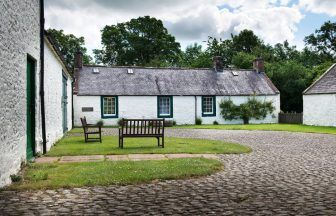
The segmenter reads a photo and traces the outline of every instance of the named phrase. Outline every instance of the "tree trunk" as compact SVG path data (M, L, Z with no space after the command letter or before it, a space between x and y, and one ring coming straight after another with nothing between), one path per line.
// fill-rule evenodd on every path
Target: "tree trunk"
M245 124L249 124L249 118L243 118L244 125Z

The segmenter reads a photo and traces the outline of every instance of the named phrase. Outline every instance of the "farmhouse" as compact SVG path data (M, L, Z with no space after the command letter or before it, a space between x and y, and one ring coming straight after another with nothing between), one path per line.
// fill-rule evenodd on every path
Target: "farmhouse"
M44 35L43 18L43 1L35 0L30 1L3 1L0 8L6 8L0 12L1 25L0 26L1 37L0 44L0 71L1 75L0 82L0 114L0 187L11 183L10 175L15 174L20 170L21 163L34 158L37 152L46 152L51 146L55 142L62 137L64 132L72 128L72 103L71 99L72 91L72 79L70 72L59 53L55 44L52 39L48 35Z
M303 123L309 125L332 126L336 126L336 64L334 64L316 81L308 88L303 92Z
M251 119L250 123L277 123L278 119L277 115L280 110L280 96L279 92L264 72L264 65L262 59L255 60L253 70L224 69L220 57L214 58L214 68L208 69L155 68L135 67L105 67L82 64L82 54L78 53L75 58L74 108L74 124L80 126L80 117L85 116L89 123L95 123L102 119L105 125L117 125L119 118L163 118L176 121L177 124L195 124L196 118L201 118L204 124L211 124L215 121L221 124L241 124L244 120L225 121L220 114L219 102L226 98L231 98L236 105L245 102L252 94L261 100L272 101L275 108L274 112L262 120Z

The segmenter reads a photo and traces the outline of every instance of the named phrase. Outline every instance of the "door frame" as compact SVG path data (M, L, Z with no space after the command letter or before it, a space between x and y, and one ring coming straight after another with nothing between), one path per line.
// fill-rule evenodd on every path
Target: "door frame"
M26 67L26 156L27 160L30 160L34 158L35 152L35 147L36 143L35 138L36 114L35 110L36 106L36 68L37 62L32 56L28 55L27 54Z

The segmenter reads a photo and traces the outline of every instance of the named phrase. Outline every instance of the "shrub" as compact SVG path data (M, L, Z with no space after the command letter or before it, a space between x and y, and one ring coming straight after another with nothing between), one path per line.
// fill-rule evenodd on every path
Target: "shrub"
M104 124L103 120L99 120L97 123L98 126L103 126Z
M118 119L118 123L117 121L118 126L122 126L122 119Z
M196 117L196 122L195 120L196 125L201 125L202 123L202 119L198 117L197 119Z
M14 175L10 175L11 181L14 182L19 182L23 179L22 178L20 175L12 174Z
M263 102L258 100L254 97L250 97L247 102L239 105L235 105L231 99L225 100L220 103L221 113L224 119L228 120L239 119L243 119L244 123L245 124L249 124L249 119L254 118L258 120L263 119L267 116L268 113L272 113L275 109L272 103L273 102L269 102L265 101Z
M170 120L165 120L165 124L164 122L165 126L166 127L172 127L174 125L174 121Z
M213 125L218 125L219 124L216 120L215 122L214 120Z
M177 125L176 124L176 121L174 119L173 121L173 126Z

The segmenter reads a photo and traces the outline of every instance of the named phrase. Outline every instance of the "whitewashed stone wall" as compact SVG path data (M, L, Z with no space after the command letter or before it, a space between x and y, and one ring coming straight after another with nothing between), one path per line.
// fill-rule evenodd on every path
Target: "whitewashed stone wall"
M46 38L44 41L44 55L45 87L45 108L47 148L48 151L53 144L63 136L63 123L62 100L62 81L63 77L62 73L67 76L67 94L68 98L67 111L67 126L69 131L72 127L72 92L71 87L72 79L70 75L66 71L66 69ZM37 151L42 152L42 145L38 145Z
M317 95L303 95L303 123L307 125L331 126L336 126L336 94L319 94Z
M16 1L0 0L0 93L0 187L10 183L10 175L18 172L21 164L26 158L26 76L27 54L36 60L36 112L40 114L39 97L40 47L40 39L39 35L40 31L39 15L39 0L24 0ZM39 114L36 114L36 134L37 142L40 142L40 123Z
M173 118L166 120L175 120L177 124L195 124L195 114L202 119L203 124L211 124L215 121L221 124L242 124L243 120L225 121L220 115L219 102L226 97L220 96L216 97L216 117L202 117L201 106L201 96L173 96ZM119 96L119 118L157 118L157 96ZM74 124L77 126L81 126L80 117L86 116L88 123L95 123L101 119L100 96L74 96ZM276 109L273 114L269 115L263 120L257 120L253 119L249 121L254 124L263 123L278 123L278 114L280 111L280 95L275 95L273 96L258 96L257 98L261 100L272 101ZM240 104L247 101L248 97L246 96L233 96L231 98L235 104ZM105 125L117 125L118 118L116 119L103 119ZM93 112L82 112L82 107L93 107ZM195 112L195 107L197 110L197 115ZM197 109L195 103L197 100Z

